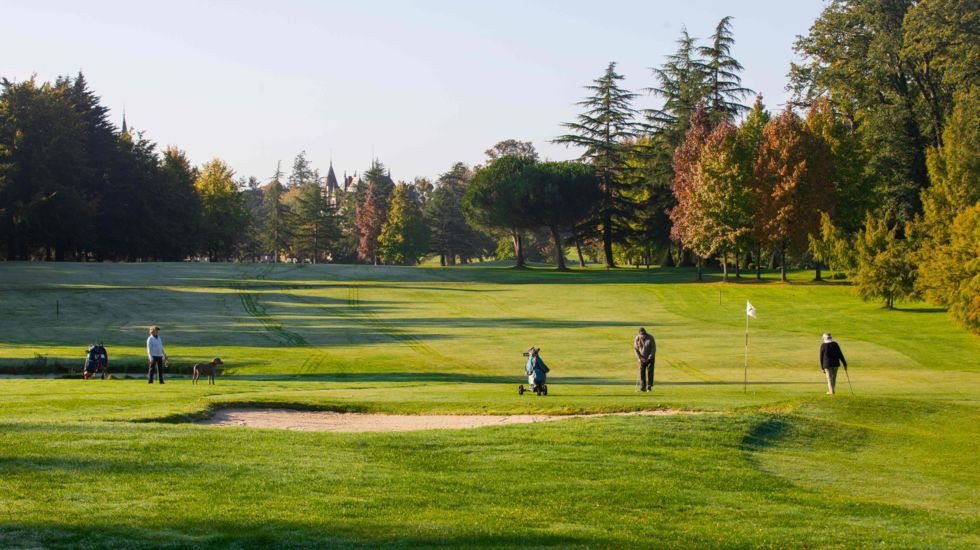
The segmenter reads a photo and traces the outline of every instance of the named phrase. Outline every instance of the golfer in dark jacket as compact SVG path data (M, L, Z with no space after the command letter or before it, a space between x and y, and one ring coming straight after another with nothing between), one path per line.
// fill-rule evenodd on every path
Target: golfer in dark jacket
M652 335L646 332L644 328L640 328L637 335L634 340L634 351L637 357L640 371L641 387L641 392L652 391L652 387L654 382L654 372L656 348L655 340Z
M827 393L831 395L835 394L835 386L838 369L841 364L847 369L847 363L842 352L840 347L837 342L833 340L830 333L823 333L823 343L820 348L820 359L821 367L827 377L829 391Z

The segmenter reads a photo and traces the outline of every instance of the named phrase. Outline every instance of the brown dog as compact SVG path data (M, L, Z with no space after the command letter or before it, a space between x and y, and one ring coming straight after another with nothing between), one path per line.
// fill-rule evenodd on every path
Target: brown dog
M192 384L195 384L201 375L208 375L209 384L215 384L215 375L217 370L217 366L223 364L220 358L215 357L214 360L209 363L198 363L193 366L193 375Z

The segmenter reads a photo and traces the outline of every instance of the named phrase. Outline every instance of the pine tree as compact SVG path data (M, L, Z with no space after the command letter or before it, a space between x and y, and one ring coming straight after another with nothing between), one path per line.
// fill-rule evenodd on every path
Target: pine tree
M620 88L617 82L625 77L615 72L615 65L613 61L608 66L603 76L593 81L592 85L585 87L594 94L577 104L587 109L578 116L577 122L562 124L573 133L558 137L553 142L581 147L585 150L580 158L592 166L600 183L602 198L594 210L595 214L590 226L601 235L605 263L607 267L615 267L612 242L630 232L629 223L635 212L636 206L630 198L628 192L630 180L627 174L631 143L635 143L638 133L638 126L634 119L638 112L631 106L636 94Z
M529 201L530 187L530 168L535 162L527 158L514 155L504 155L478 170L467 188L462 201L468 221L480 227L506 231L513 244L516 268L525 267L525 257L522 236L523 231L539 225Z
M658 82L657 86L646 90L664 98L664 105L659 109L645 111L648 122L654 130L654 135L663 141L662 146L669 156L684 140L690 121L698 106L702 103L707 91L705 85L707 67L698 55L699 51L696 38L690 36L685 28L677 42L678 48L675 53L667 57L667 61L660 67L651 69Z
M325 190L319 182L319 177L301 185L293 206L292 238L290 242L290 248L297 257L308 259L314 264L325 259L332 244L339 236L339 229L334 207L328 202Z
M273 263L278 263L282 251L286 249L292 237L291 232L292 222L290 208L285 202L283 196L285 189L281 182L283 174L278 163L277 168L272 180L262 189L262 202L260 210L260 235L259 240L265 248L267 253L271 253Z
M711 45L698 47L698 53L703 59L702 64L704 76L704 97L713 125L726 121L733 122L741 114L750 109L740 101L754 91L742 86L739 74L743 69L742 65L731 56L731 48L735 44L731 29L732 16L725 16L717 25L714 34L710 37Z
M530 168L528 208L538 214L539 223L547 227L551 234L557 270L566 270L564 247L562 243L562 233L571 229L588 216L594 203L602 197L597 178L590 167L581 163L567 161L534 163Z
M472 226L466 219L463 208L462 201L473 173L464 163L456 162L450 170L440 176L436 185L424 207L424 215L430 231L430 246L432 251L439 254L441 265L455 265L457 256L463 261L471 257L482 255L490 245L487 237Z

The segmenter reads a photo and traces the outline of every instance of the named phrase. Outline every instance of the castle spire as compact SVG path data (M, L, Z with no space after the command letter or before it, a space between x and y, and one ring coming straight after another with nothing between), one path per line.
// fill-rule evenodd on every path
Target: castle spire
M124 134L128 134L128 130L126 120L125 112L125 108L123 109L122 122L121 133Z

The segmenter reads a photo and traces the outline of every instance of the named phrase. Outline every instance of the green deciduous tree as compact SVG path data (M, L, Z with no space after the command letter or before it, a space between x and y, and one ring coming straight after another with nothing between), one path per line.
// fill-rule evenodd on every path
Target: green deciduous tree
M429 246L429 229L424 219L420 201L411 186L403 183L396 185L392 198L388 218L381 231L379 238L379 252L386 262L398 265L411 265L419 262L425 256Z
M752 180L755 208L754 232L764 241L780 249L781 279L786 280L786 249L800 253L807 248L809 235L816 235L819 230L819 212L833 213L836 192L831 179L832 168L830 153L825 143L807 130L797 116L788 107L784 112L770 121L765 128Z
M195 187L201 199L203 219L203 235L204 247L211 261L225 260L234 256L239 242L244 236L251 218L244 195L237 189L234 180L234 173L222 160L214 159L204 165L195 183Z

